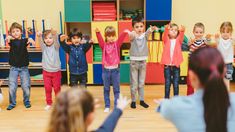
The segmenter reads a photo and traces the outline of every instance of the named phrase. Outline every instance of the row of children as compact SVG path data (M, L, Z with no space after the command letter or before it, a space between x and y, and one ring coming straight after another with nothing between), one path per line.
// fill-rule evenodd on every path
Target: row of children
M228 92L224 79L225 71L225 63L223 58L219 51L215 48L205 47L197 50L190 55L189 66L189 78L192 85L197 90L192 96L176 96L171 99L155 100L158 105L157 110L164 118L173 123L177 130L181 132L187 132L191 131L196 132L231 132L235 131L235 94ZM69 89L69 90L61 92L58 96L56 100L55 106L52 111L50 121L47 132L65 132L69 131L80 132L87 132L90 125L94 119L95 115L94 114L95 108L99 105L88 91L83 89ZM98 132L113 132L124 109L131 101L121 95L118 100L117 105L101 126L94 131ZM160 124L156 122L156 126Z
M159 30L156 26L152 26L144 33L144 20L138 17L133 20L133 31L126 30L121 34L117 40L115 40L116 35L115 29L110 26L106 27L105 32L105 39L104 41L97 27L96 32L99 44L103 52L102 55L102 63L103 67L102 76L104 87L105 112L109 112L110 106L110 100L109 96L110 92L110 85L113 84L114 98L114 105L116 106L120 91L120 75L119 71L120 55L120 48L126 35L128 34L131 41L130 56L130 76L131 98L132 99L131 108L136 108L136 94L138 90L140 101L140 105L146 108L150 107L144 101L144 86L146 71L146 62L148 54L147 41L148 35L155 30ZM59 47L61 46L69 55L70 84L73 88L79 81L81 86L86 87L87 79L87 72L88 68L86 58L86 53L90 48L93 41L91 40L83 40L82 33L76 31L71 33L69 36L63 35L57 36L54 30L46 30L43 34L38 32L38 35L42 49L43 56L42 54L43 77L45 86L47 106L44 108L47 110L51 108L52 102L52 88L53 86L56 96L60 90L60 85L61 74L60 70ZM29 56L28 58L27 45L29 43L34 43L32 39L24 39L21 37L22 29L20 24L13 23L10 29L11 36L6 39L9 43L11 47L10 50L10 58L9 62L11 66L9 77L9 86L10 104L7 109L10 110L14 108L16 104L16 92L18 75L20 75L22 88L24 92L24 103L27 109L31 106L29 101L30 89L30 78L28 70ZM164 46L163 55L161 62L164 66L165 88L165 98L169 98L170 92L171 79L173 75L174 95L178 95L180 70L179 67L183 60L181 46L183 40L185 28L183 26L180 28L175 24L171 23L165 26L165 31L163 35ZM218 34L216 37L218 40L218 49L220 49L228 65L227 79L231 79L232 68L231 67L231 53L233 56L232 41L231 37L232 33L232 25L230 22L226 22L221 25L221 39ZM195 38L190 41L190 52L194 52L195 50L206 46L209 37L204 38L205 26L201 23L196 23L193 30ZM188 81L188 94L193 93L193 89L190 85L190 81ZM65 40L70 37L72 44L68 45Z

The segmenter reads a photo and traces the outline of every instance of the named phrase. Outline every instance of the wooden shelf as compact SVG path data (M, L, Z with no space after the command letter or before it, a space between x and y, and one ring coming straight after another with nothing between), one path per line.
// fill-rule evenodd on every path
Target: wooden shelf
M36 48L30 47L32 48L27 48L28 50L28 52L32 52L35 53L36 52L41 53L41 51L42 53L41 48ZM8 47L3 47L5 48L0 48L0 53L2 53L9 52L10 48Z

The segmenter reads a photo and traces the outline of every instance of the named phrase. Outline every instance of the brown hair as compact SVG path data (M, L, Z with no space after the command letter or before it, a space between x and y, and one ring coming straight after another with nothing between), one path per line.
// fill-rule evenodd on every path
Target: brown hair
M132 27L134 27L136 23L143 23L144 25L144 20L142 16L139 16L135 17L132 21Z
M223 22L220 27L220 33L225 32L223 31L228 31L232 33L233 31L233 27L231 22L227 21L228 22Z
M110 36L116 36L116 31L114 27L112 26L107 26L105 29L105 37Z
M10 28L10 33L11 33L13 29L17 28L18 29L22 32L22 27L19 23L15 22L13 23L12 24Z
M56 102L54 107L52 111L51 117L48 128L48 132L86 132L85 121L89 113L94 111L94 100L91 94L86 90L75 88L72 89L67 90L69 91L61 92L57 97Z
M198 77L202 86L204 89L204 94L202 100L203 100L204 110L204 118L206 125L206 132L227 132L227 120L228 108L230 105L229 97L226 85L225 84L224 80L225 64L223 60L222 56L218 50L214 48L206 47L207 48L202 48L197 50L190 55L189 64L189 69L193 71Z
M204 33L205 31L205 27L203 23L199 22L195 24L193 30L194 32L196 28L202 28Z
M178 25L174 23L170 23L169 27L170 25L170 28L175 27L177 27L178 31L177 36L179 35L179 26Z
M43 38L44 38L51 33L53 32L50 30L45 30L43 33Z

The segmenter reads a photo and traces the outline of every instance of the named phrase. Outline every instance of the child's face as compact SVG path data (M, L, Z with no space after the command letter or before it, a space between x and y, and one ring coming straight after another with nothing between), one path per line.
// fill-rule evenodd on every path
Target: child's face
M54 42L54 41L53 37L51 33L49 33L46 37L45 35L44 41L47 46L51 46Z
M169 31L169 37L172 39L176 39L178 35L178 27L176 26L172 26Z
M81 38L77 36L74 36L71 38L72 44L77 45L79 45L81 42Z
M233 34L229 31L227 30L223 30L225 31L221 32L221 37L225 40L230 39L232 35Z
M114 36L106 36L106 39L108 43L113 43L115 41L116 37Z
M144 31L144 23L142 22L138 22L137 24L136 22L133 28L134 30L137 34L142 34Z
M13 38L17 39L21 39L22 32L21 31L19 28L14 28L11 30L11 34Z
M202 38L204 34L204 29L200 27L196 27L193 32L195 39L202 39Z

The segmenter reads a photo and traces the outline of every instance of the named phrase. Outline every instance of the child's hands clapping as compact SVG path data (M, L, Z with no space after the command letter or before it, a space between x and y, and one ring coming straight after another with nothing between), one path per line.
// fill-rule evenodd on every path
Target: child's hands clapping
M119 99L117 101L117 108L122 109L120 110L124 110L124 108L132 101L129 99L126 98L128 97L123 97L122 94L120 94Z

